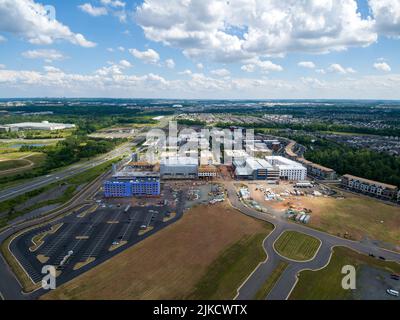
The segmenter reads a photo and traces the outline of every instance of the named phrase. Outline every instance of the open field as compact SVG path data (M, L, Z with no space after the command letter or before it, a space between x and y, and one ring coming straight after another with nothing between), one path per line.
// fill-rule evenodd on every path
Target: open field
M289 298L295 300L336 300L353 299L357 297L360 293L366 289L370 289L376 291L377 288L368 288L375 279L371 278L363 281L359 277L361 269L368 267L378 268L386 273L400 273L400 264L392 262L387 262L360 254L347 248L341 247L336 247L329 265L323 269L318 271L304 271L300 273L299 281ZM351 265L355 267L357 272L357 289L354 293L350 290L344 290L341 285L342 280L344 276L341 272L344 265ZM389 298L384 291L389 287L385 286L381 290L382 298Z
M269 293L273 288L280 278L284 271L285 271L289 264L285 261L281 261L273 272L270 276L265 282L256 294L254 298L256 300L265 300Z
M198 291L200 283L207 287L216 286L218 290L207 291L219 298L232 299L232 288L237 288L241 283L243 275L247 276L253 270L253 266L265 259L265 255L254 254L253 249L246 246L255 244L254 237L260 240L266 236L272 229L271 225L246 217L228 206L220 204L215 206L199 206L192 209L179 221L84 274L43 297L45 299L177 299L186 298ZM240 260L239 264L234 264L231 270L225 270L218 261L226 261ZM244 268L238 277L232 275L238 268ZM219 271L232 271L226 276L215 274ZM211 281L218 281L217 285L204 282L207 278ZM247 257L252 257L257 261L246 261ZM261 241L257 251L261 252Z
M289 259L300 261L306 261L311 259L314 257L318 250L321 242L317 239L308 235L293 231L284 231L277 240L274 245L275 250L281 255Z
M24 152L12 152L8 153L0 153L0 177L13 176L39 167L45 162L46 155L42 153Z
M309 225L332 234L342 236L346 235L350 238L356 240L361 240L366 237L375 240L391 244L390 248L396 250L400 250L400 207L386 204L377 200L344 192L344 198L307 197L303 197L289 201L291 203L286 203L286 208L289 204L301 208L306 208L312 210L312 218Z

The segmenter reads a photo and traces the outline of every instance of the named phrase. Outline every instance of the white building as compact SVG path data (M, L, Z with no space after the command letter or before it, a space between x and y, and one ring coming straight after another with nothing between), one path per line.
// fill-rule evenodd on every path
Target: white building
M198 177L198 158L186 157L173 157L169 158L163 158L160 163L160 170L161 178L166 179L194 179Z
M72 129L76 127L74 124L52 123L51 123L47 121L42 121L44 122L28 122L12 124L8 124L3 126L3 130L6 131L32 130L36 130L51 131L59 130Z
M279 168L279 172L280 178L292 181L302 181L306 180L307 174L307 168L301 164L292 160L279 156L268 156L264 158L273 166Z

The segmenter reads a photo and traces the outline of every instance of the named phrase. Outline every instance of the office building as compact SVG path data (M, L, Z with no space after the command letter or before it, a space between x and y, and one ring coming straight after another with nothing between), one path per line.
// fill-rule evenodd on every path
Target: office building
M281 179L292 181L302 181L306 180L307 174L307 168L301 164L295 161L279 156L269 156L265 158L268 163L275 167L279 169L279 175Z
M166 158L161 159L160 166L160 173L162 179L196 179L198 176L198 158L186 157L172 157Z

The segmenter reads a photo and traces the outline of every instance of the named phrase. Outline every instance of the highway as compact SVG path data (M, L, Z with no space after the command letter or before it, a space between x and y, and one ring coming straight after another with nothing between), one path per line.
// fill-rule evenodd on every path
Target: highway
M0 191L0 202L42 187L57 181L61 181L77 174L82 173L91 168L118 157L126 153L131 154L132 147L134 147L146 138L147 130L139 130L138 134L136 134L133 142L124 144L118 147L109 153L83 163L78 163L50 175L39 177L23 184ZM58 218L87 202L95 193L99 188L104 178L110 173L107 172L89 184L68 202L64 205L35 220L27 221L9 226L8 228L0 232L0 244L14 234L18 232ZM1 253L0 255L0 289L1 299L6 300L22 300L36 298L35 294L24 294L22 291L22 286L6 262ZM167 127L171 117L164 117L156 128L162 129Z
M309 228L305 225L295 223L280 217L281 216L271 210L271 214L261 213L244 205L240 200L233 182L225 182L225 186L228 192L228 197L232 206L244 214L257 219L271 223L275 228L262 243L267 256L267 260L260 264L243 284L238 288L237 300L249 300L253 299L258 291L272 273L280 261L285 261L290 264L271 291L266 299L271 300L284 300L288 298L293 288L297 282L297 275L302 270L317 270L323 268L329 263L333 248L336 246L344 246L363 254L367 255L371 253L378 257L384 257L386 260L400 262L400 253L387 250L379 247L373 244L348 240L334 236L324 232ZM292 261L280 256L275 250L273 246L274 243L284 231L297 231L315 237L321 241L321 246L316 256L311 261L305 262L298 262Z
M131 144L126 143L120 146L109 153L87 161L72 165L64 169L45 176L40 176L22 184L17 185L0 191L0 201L4 201L18 196L31 191L35 190L57 181L61 181L68 178L72 176L83 172L93 167L97 166L110 160L118 157L128 152L129 154L131 151Z

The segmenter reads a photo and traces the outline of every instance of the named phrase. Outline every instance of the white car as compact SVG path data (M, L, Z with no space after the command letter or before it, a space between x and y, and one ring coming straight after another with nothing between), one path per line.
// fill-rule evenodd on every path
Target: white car
M398 291L391 289L387 289L387 290L386 292L390 295L395 297L399 297L399 291Z

